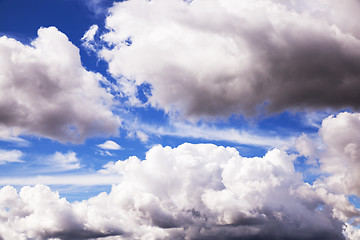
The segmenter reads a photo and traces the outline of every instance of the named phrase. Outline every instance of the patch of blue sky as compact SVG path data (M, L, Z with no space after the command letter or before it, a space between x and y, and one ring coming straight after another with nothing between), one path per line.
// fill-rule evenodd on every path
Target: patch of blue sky
M37 37L37 30L41 27L56 26L61 32L65 33L72 42L77 45L80 45L80 40L84 32L87 30L94 20L94 16L86 6L79 1L74 1L62 0L58 1L38 0L27 1L19 0L4 0L0 2L0 31L2 34L24 36L24 39L32 39Z

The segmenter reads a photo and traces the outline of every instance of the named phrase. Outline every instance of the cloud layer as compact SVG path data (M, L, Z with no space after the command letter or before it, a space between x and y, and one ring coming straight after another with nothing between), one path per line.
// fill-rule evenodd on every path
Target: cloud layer
M132 0L114 4L106 21L106 26L110 31L101 37L112 48L103 48L99 55L109 63L109 72L119 79L125 93L132 94L136 93L136 87L145 82L152 85L152 95L149 100L153 105L169 111L175 110L192 117L227 115L234 113L252 114L264 107L271 112L289 109L311 109L352 107L358 110L360 99L357 91L360 87L360 34L358 21L349 24L349 17L355 18L360 10L360 2L355 0L347 0L341 3L320 0L312 1L290 1L275 0L237 1L197 0L193 1L163 0L148 1L142 0Z
M300 174L295 172L293 164L294 157L276 149L270 151L262 158L242 158L236 149L220 147L209 144L183 144L176 148L157 146L148 151L144 162L133 156L125 161L111 162L104 166L101 174L120 174L122 178L121 183L114 186L109 194L103 193L86 201L69 203L45 186L23 187L18 194L14 188L7 186L0 190L0 236L4 239L46 239L50 238L71 239L84 239L114 236L106 239L325 239L344 239L341 221L336 219L336 211L342 211L349 204L344 196L330 194L323 188L316 189L304 183Z
M106 81L101 75L86 70L81 64L78 48L73 45L64 34L60 32L54 27L42 28L38 30L38 37L28 46L6 36L0 37L0 131L5 138L20 134L32 134L65 142L81 142L87 137L101 134L105 135L116 134L119 126L119 119L112 113L111 108L113 103L112 95L106 92L100 85L101 81Z

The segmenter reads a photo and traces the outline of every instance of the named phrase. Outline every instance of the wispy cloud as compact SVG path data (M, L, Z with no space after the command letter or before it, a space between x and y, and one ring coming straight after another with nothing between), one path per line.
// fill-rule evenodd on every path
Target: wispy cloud
M0 149L0 165L3 164L14 162L25 162L20 158L24 155L23 154L21 151L17 150L8 150Z
M296 137L289 137L285 138L277 136L266 136L254 133L251 133L245 130L239 130L234 128L224 127L222 128L205 124L198 125L196 124L180 122L172 122L168 125L160 126L145 124L147 123L129 123L129 129L140 129L144 132L150 135L165 136L172 136L185 138L202 139L212 141L225 141L239 144L248 145L270 147L286 148L295 146Z
M116 175L94 174L74 174L70 175L62 174L63 175L56 176L42 175L31 177L14 177L0 178L0 185L12 185L16 186L33 185L39 184L52 185L78 185L89 186L110 185L115 184L121 182L121 176L117 174Z
M76 157L76 153L71 151L67 152L69 153L65 153L57 152L47 158L46 163L52 169L56 171L63 171L79 169L80 167L80 160Z

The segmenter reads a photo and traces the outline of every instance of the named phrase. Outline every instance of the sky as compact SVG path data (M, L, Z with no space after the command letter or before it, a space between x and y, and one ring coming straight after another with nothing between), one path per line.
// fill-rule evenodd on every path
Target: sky
M121 1L99 0L0 0L0 240L43 240L94 239L117 240L138 239L147 240L168 239L271 240L360 239L360 23L359 19L360 4L358 0L331 1L321 0L135 0Z

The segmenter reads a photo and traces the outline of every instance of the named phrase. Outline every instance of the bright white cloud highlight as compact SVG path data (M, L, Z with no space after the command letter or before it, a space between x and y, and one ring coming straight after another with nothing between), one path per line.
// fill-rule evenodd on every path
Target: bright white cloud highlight
M98 30L98 26L96 25L92 25L89 29L84 35L81 40L86 41L94 41L94 37Z
M100 148L107 150L120 150L121 148L121 146L115 142L110 140L107 140L107 141L101 144L97 145Z
M360 71L360 40L359 21L348 22L349 17L356 18L360 8L360 3L356 0L337 1L314 0L297 1L267 0L227 1L207 0L183 1L179 0L132 0L117 3L110 9L110 13L106 20L106 28L111 30L100 37L112 48L103 48L98 55L109 63L109 72L118 79L124 93L129 94L131 102L137 92L135 88L143 83L150 83L152 87L152 95L149 100L152 105L169 111L179 111L190 117L229 115L233 113L241 113L252 114L264 107L272 113L290 108L297 109L309 108L313 109L352 107L359 108L360 99L358 95Z
M236 149L220 147L209 144L183 144L176 148L157 146L148 151L144 162L133 156L126 160L108 163L99 174L104 176L118 174L122 176L119 184L114 186L109 194L103 193L88 200L71 204L45 186L23 187L18 194L14 188L7 186L0 190L0 236L6 239L15 237L19 239L39 238L84 239L111 236L107 239L253 239L257 238L264 239L344 239L341 221L336 219L337 211L344 212L339 207L346 209L349 204L344 196L332 195L322 188L315 188L303 182L300 174L295 172L293 162L295 157L277 149L268 152L264 157L246 158L240 156Z
M84 47L93 51L96 51L95 46L94 37L98 30L98 26L96 25L92 25L86 33L85 33L81 39L83 41L83 45Z
M23 155L23 153L21 151L17 150L8 150L0 149L0 165L13 162L23 162L23 160L21 160L21 158Z
M32 134L57 140L63 142L80 142L88 137L96 135L113 135L117 134L120 121L111 111L113 103L112 97L99 83L107 81L100 74L87 71L81 64L79 49L72 44L64 34L53 27L39 29L37 38L28 46L6 36L0 37L0 132L8 132L7 136L11 137L21 134Z

